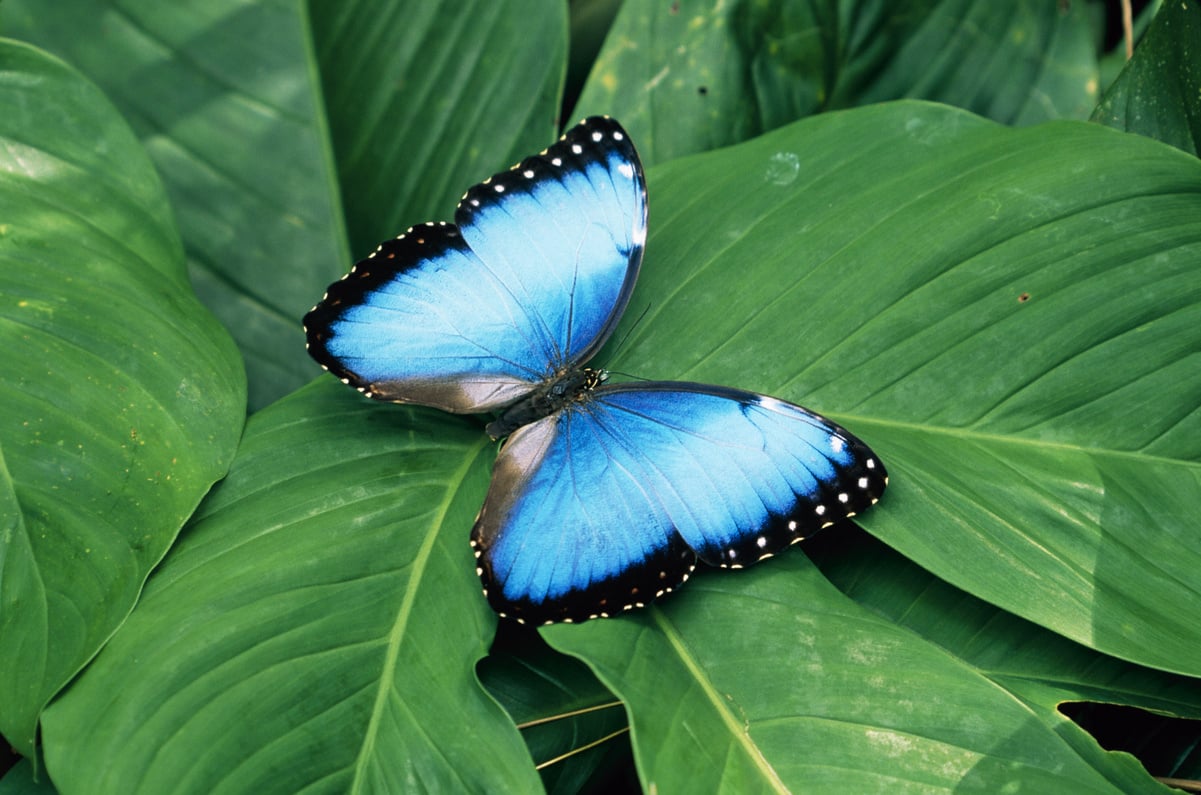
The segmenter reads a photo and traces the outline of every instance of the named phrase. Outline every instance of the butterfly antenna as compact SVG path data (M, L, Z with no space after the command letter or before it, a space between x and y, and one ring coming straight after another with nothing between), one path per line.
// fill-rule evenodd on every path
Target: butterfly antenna
M559 352L560 361L566 363L572 349L572 335L574 328L574 315L576 291L580 273L580 265L581 253L586 241L587 234L586 232L577 245L575 257L575 266L572 273L572 282L569 295L568 308L568 317L566 341L566 350Z
M568 305L568 318L566 340L566 350L559 353L562 362L566 362L572 349L572 336L574 328L574 315L576 291L579 277L579 273L580 251L583 246L583 240L581 240L577 247L575 262L575 266L572 273L572 282L570 290Z
M619 352L623 346L627 343L632 333L642 321L649 311L651 305L649 302L639 314L630 327L617 344L614 349L614 353Z
M643 309L622 337L614 346L613 351L614 356L625 346L633 332L646 316L652 304L648 303ZM611 370L609 371L637 381L649 381L649 379L617 370Z

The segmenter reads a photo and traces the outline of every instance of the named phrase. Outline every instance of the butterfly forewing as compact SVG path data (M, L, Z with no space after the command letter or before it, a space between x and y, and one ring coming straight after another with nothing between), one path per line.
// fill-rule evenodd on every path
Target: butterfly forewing
M468 243L486 259L489 267L512 291L509 302L524 309L538 309L524 327L538 336L529 343L539 350L548 350L556 372L584 362L606 341L629 299L640 266L646 230L645 186L637 155L621 127L609 118L592 118L572 129L550 149L467 191L455 217ZM532 279L525 275L533 267L541 278Z
M450 411L480 411L502 406L521 398L544 374L525 360L528 355L513 315L492 297L504 287L482 265L454 225L426 223L382 244L371 257L358 263L345 279L331 285L323 300L305 318L309 354L338 377L373 398L424 404ZM453 330L470 325L470 332L456 336Z
M456 224L424 224L383 245L331 288L305 319L309 351L324 367L371 397L433 406L455 412L481 412L509 405L545 381L582 363L607 340L629 297L640 265L646 225L645 184L635 151L621 127L612 120L598 117L584 121L546 151L468 190L456 213Z

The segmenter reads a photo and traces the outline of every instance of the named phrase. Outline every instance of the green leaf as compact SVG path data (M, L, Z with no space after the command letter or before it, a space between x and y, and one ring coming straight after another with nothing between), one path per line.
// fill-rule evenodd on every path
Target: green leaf
M645 166L750 138L762 130L756 92L747 77L756 54L743 49L764 31L748 29L743 37L734 20L748 4L705 6L687 3L657 4L623 3L575 107L574 117L605 113L621 120L633 135ZM812 113L817 108L806 100L825 81L821 70L828 57L820 48L829 45L816 20L829 21L834 14L833 3L794 3L786 0L777 11L794 17L799 26L790 30L788 41L795 49L784 54L800 59L789 87L803 95L795 98L799 113ZM759 68L776 77L770 62Z
M50 49L78 66L106 91L134 128L161 174L178 218L195 289L236 338L250 374L250 406L256 409L310 381L319 371L304 353L299 319L318 297L313 290L345 272L349 256L303 3L236 0L202 3L123 2L84 0L13 0L0 6L7 32Z
M1027 125L1060 118L1085 119L1097 100L1097 45L1090 9L1086 3L1045 3L1037 0L1003 4L980 0L950 3L927 0L882 4L866 0L844 0L840 3L846 31L846 70L832 98L831 107L846 107L903 98L926 99L954 105L1006 124Z
M688 598L674 599L621 619L543 628L542 633L555 647L586 659L604 682L627 702L641 781L646 791L687 792L719 789L736 792L833 791L947 792L978 788L987 791L1157 792L1157 786L1143 773L1138 790L1129 759L1079 751L1062 733L1068 722L1052 710L1036 710L1012 697L977 669L909 631L856 605L836 590L798 553L757 568L753 575L705 573L688 586Z
M1092 120L1119 129L1141 134L1164 142L1195 155L1201 154L1201 59L1197 56L1201 45L1201 4L1194 0L1168 0L1157 13L1130 60L1093 113Z
M1194 528L1201 502L1201 372L1196 363L1201 344L1201 163L1161 144L1082 123L1059 123L1013 131L941 106L904 103L816 117L722 152L666 164L650 173L650 235L641 282L615 340L625 340L611 367L637 376L729 384L777 395L830 414L875 447L893 474L890 490L862 520L871 532L928 570L971 593L1098 650L1154 667L1197 675L1201 609L1201 540Z
M1006 131L966 114L914 103L821 117L733 149L651 171L651 245L631 312L614 338L613 366L640 377L689 378L768 391L831 413L878 448L894 474L886 499L862 519L873 532L947 581L1098 650L1196 675L1198 460L1197 163L1148 141L1072 124ZM268 411L251 432L238 474L217 492L110 645L51 710L43 731L52 774L66 791L159 790L537 787L528 751L470 673L493 631L465 545L493 453L472 421L357 402L328 379ZM347 262L335 183L349 196L356 251L414 221L449 217L455 199L471 182L547 143L561 67L561 6L478 4L465 13L419 5L314 6L311 48L303 7L243 3L163 8L136 2L49 10L25 1L0 6L30 34L54 38L116 96L172 183L189 245L249 252L218 279L240 280L221 304L250 352L281 346L252 365L268 392L304 379L296 319ZM699 660L673 682L678 688L727 670L739 705L766 657L788 672L753 700L806 680L831 682L827 714L847 714L857 693L911 674L920 693L955 696L902 715L894 697L887 737L916 738L922 752L900 762L913 788L1059 782L1073 771L1097 789L1138 790L1149 783L1133 765L1106 755L1052 709L1056 698L1083 693L1177 709L1189 699L1115 678L1000 680L1000 672L904 618L868 617L819 583L798 553L735 576L703 576L664 607L617 626L644 626L677 609L722 622L689 657L661 630L599 650L641 672L623 682L644 764L658 755L656 786L715 788L742 775L771 784L754 755L775 761L783 740L741 740L729 719L669 723L659 713L698 706L655 685L679 660ZM1028 120L1044 93L1052 116L1085 94L1095 57L1073 3L997 12L991 5L843 4L831 34L832 4L741 4L730 14L682 4L609 39L628 71L597 69L591 111L619 112L650 161L736 141L828 106L910 91ZM0 524L13 540L0 551L0 588L37 588L38 518L23 511L30 483L56 485L56 467L31 477L0 431ZM118 304L118 322L75 313L118 365L161 338L127 318L175 318L138 289L135 309L87 287L80 267L58 279L70 301ZM736 627L808 626L824 617L822 648L841 619L887 648L877 662L822 664ZM982 630L949 608L927 622L982 635L997 653L1041 632L996 609ZM823 741L802 757L874 782L883 765L859 746ZM735 741L735 764L674 768L670 755L698 725L713 730L700 745ZM114 468L92 458L46 504L96 520L86 491ZM70 405L96 382L84 364L53 352L9 371L13 383L48 370L70 373ZM101 138L70 120L56 135L139 176L145 162L92 148ZM40 615L27 598L10 615L48 635L71 637L73 612ZM161 196L154 196L151 222L108 236L102 251L171 227ZM122 203L93 195L92 174L67 221L119 213ZM72 226L36 239L40 246L98 251L98 244ZM117 494L162 521L158 490L129 483ZM280 222L279 195L307 207L310 190L324 211ZM253 183L199 180L231 159ZM63 385L23 381L48 405L66 405ZM297 306L256 314L277 283ZM964 726L964 715L1000 704L997 724ZM190 382L206 369L177 354L173 377ZM327 144L316 80L333 110ZM186 425L223 443L214 419ZM264 106L293 122L252 124ZM548 715L553 703L529 696L526 713ZM276 234L289 223L314 232L295 241ZM1083 649L1090 665L1119 664ZM226 395L203 393L221 415ZM168 291L179 281L175 249Z
M0 795L56 795L57 791L43 774L38 781L34 781L34 766L29 760L23 760L0 777Z
M252 416L229 475L202 505L171 554L149 582L137 610L84 674L46 713L44 739L47 770L65 793L207 793L221 790L290 793L320 788L330 791L533 791L539 785L527 752L514 726L474 679L473 667L497 621L481 595L465 530L477 510L492 446L475 422L430 411L372 404L328 378Z
M18 0L2 5L7 30L56 51L77 64L110 93L147 144L177 210L196 289L239 341L250 376L250 408L256 409L308 382L318 370L303 352L298 320L320 295L318 289L346 271L353 260L414 222L450 217L463 188L546 144L555 125L566 57L566 6L533 0L516 3L316 2L311 5L225 0L219 3L165 5L149 0L119 3L70 0L55 4Z
M379 243L420 222L451 218L455 206L467 186L546 146L557 127L558 105L566 68L567 46L566 3L541 0L414 2L321 0L312 4L313 28L353 250L363 257Z
M1084 118L1096 103L1097 65L1092 26L1083 4L1028 2L1016 5L973 0L953 4L923 0L896 3L783 0L771 3L699 4L624 3L577 105L576 116L604 112L620 118L638 142L645 162L656 163L734 143L818 112L903 98L926 98L960 106L1005 123L1030 124L1059 117Z
M5 540L0 550L0 730L26 756L32 755L37 718L44 704L96 651L129 613L150 568L158 562L204 493L225 471L241 430L245 401L245 379L232 341L196 299L187 282L181 247L158 179L140 144L98 90L60 62L26 45L0 41L0 181L0 347L6 354L0 378L0 520Z

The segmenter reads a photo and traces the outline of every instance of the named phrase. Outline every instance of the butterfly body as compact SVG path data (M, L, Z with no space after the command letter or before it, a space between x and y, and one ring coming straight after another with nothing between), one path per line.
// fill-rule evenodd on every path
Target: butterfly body
M570 371L548 379L530 395L507 408L499 418L488 425L486 431L491 438L498 439L506 436L521 427L542 419L574 403L586 400L591 392L609 377L605 371L583 368Z
M641 263L646 227L645 186L636 153L619 124L596 116L571 129L557 144L466 192L452 224L424 224L385 244L331 289L305 319L309 350L322 365L370 397L471 413L501 411L486 431L494 438L507 437L495 463L491 484L470 536L487 597L498 613L533 622L588 619L640 606L684 583L698 563L734 568L749 565L838 520L854 515L877 501L888 480L883 465L869 447L835 423L790 403L738 389L682 382L606 383L606 372L583 366L608 339L629 299Z

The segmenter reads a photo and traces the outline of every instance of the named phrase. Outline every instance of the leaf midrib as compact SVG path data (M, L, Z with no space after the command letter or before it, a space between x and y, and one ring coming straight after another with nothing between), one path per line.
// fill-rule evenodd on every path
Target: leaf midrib
M764 782L770 783L773 791L780 793L791 793L790 789L785 785L769 761L765 758L757 745L750 740L749 733L743 730L743 723L729 709L706 674L702 666L697 663L697 658L674 627L667 621L663 611L652 608L651 612L655 623L697 685L726 728L730 737L757 769L762 770Z
M389 637L369 721L363 735L364 740L355 764L355 774L350 788L351 792L360 792L362 783L368 779L366 772L382 718L387 710L387 704L393 692L393 673L396 669L402 643L408 635L407 630L413 610L413 606L441 530L457 493L456 484L463 483L474 462L487 446L482 438L463 455L461 464L449 479L442 502L432 511L432 520L410 568L412 574L405 588Z

